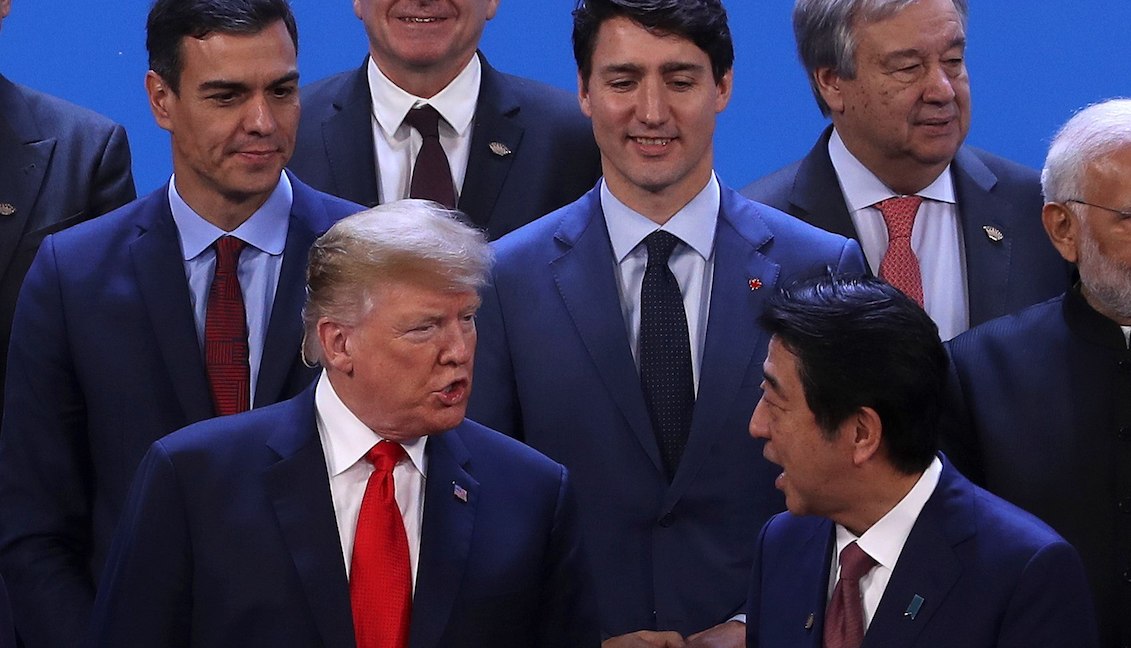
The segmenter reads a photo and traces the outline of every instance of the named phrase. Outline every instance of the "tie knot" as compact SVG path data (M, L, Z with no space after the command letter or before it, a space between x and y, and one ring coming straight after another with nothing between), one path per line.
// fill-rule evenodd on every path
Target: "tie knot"
M215 242L218 268L232 268L237 264L240 254L246 243L238 238L231 236L223 236Z
M653 267L659 265L666 265L671 254L675 247L680 241L678 237L664 230L657 230L648 235L644 240L648 254L647 263L647 267Z
M880 211L888 231L889 239L900 238L910 238L917 211L923 200L919 195L893 197L879 202L875 205Z
M423 138L438 138L438 127L440 116L434 107L424 104L418 108L411 109L407 114L404 121L419 132Z
M398 443L386 441L376 443L365 455L366 460L372 464L377 472L391 472L396 464L406 455L404 448Z
M878 563L862 549L861 549L855 541L846 546L840 553L840 580L857 581L866 574Z

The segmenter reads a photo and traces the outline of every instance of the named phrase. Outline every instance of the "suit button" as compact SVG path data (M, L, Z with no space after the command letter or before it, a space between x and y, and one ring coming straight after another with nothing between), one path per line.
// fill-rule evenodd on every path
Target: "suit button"
M659 520L659 525L664 528L670 528L674 522L674 516L670 512L663 515Z

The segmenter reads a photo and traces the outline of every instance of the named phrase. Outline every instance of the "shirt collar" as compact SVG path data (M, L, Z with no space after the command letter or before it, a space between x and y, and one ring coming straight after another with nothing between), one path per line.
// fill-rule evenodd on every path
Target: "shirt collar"
M836 525L837 556L842 549L853 541L879 564L890 570L894 569L903 548L922 510L933 493L941 477L942 465L937 455L904 498L862 535L858 538L840 524Z
M705 260L709 260L712 255L721 201L720 185L713 171L708 183L698 194L662 226L657 226L655 222L629 208L609 191L605 182L601 182L601 203L616 262L620 263L650 234L660 228L676 236Z
M851 213L874 205L878 202L898 195L889 188L878 178L846 148L838 133L834 128L828 146L829 155ZM932 183L915 194L933 201L956 204L952 175L949 164Z
M367 68L373 116L390 141L400 128L409 110L427 103L435 108L447 124L451 126L460 137L464 136L472 124L477 104L482 74L481 64L478 55L473 55L467 65L448 85L433 97L426 99L410 94L389 80L370 57Z
M326 460L330 476L335 477L358 463L381 438L356 417L340 399L333 387L324 369L320 376L315 393L315 408L318 431L326 454ZM425 452L427 436L401 443L413 465L422 475L426 475Z
M215 241L225 235L231 235L270 255L280 255L284 250L293 198L292 186L286 173L281 173L279 182L264 204L243 223L231 232L227 232L209 222L199 215L185 202L176 189L175 174L169 184L168 197L173 218L177 228L184 261L190 261L212 246Z

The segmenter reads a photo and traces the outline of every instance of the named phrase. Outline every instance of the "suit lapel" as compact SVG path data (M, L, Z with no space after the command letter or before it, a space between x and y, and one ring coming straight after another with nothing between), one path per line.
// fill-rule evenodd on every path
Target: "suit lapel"
M800 163L790 197L790 202L799 209L802 219L822 229L850 238L859 239L828 152L828 143L832 133L831 125L825 131L809 153Z
M972 325L1004 314L1001 296L1006 294L1010 282L1012 235L1008 224L998 215L1009 212L1010 206L992 192L998 180L992 171L964 146L957 152L952 168L966 259L966 280L969 302L969 320ZM1002 235L1001 240L995 241L989 237L986 227L996 228Z
M55 138L43 138L28 107L20 95L18 89L5 78L0 75L0 202L14 208L14 212L7 215L0 213L0 272L7 268L26 228L28 219L36 202L56 145ZM65 219L72 214L59 214L57 220Z
M560 257L551 262L551 269L564 304L610 396L618 406L641 446L661 475L664 471L639 380L639 376L629 345L615 280L614 255L603 218L599 188L591 191L580 199L563 218L555 239L568 248Z
M409 643L412 648L437 648L446 628L466 570L480 493L478 480L465 469L470 461L458 428L429 438L426 452L428 459L421 541ZM464 490L460 497L454 494L457 486Z
M937 487L913 527L865 637L864 648L880 648L886 646L912 646L961 575L961 565L955 553L954 546L974 535L974 495L969 483L956 478L955 470L944 462L944 472ZM916 595L923 600L915 616L905 614Z
M185 422L198 421L215 415L196 330L180 244L168 202L167 185L147 196L138 212L141 216L138 221L139 236L131 242L129 247L135 277L168 375L182 408Z
M332 102L335 113L322 123L322 133L326 156L336 191L335 195L367 207L378 205L377 171L372 126L372 100L369 88L367 72L368 57L364 63L343 88L341 94Z
M725 420L734 410L733 403L754 362L759 361L755 350L764 345L763 334L755 324L766 300L776 289L781 268L758 251L772 239L772 234L759 215L756 206L724 187L715 240L715 255L709 314L698 389L688 443L667 496L667 506L671 506L685 491L710 454L710 450L720 436L729 433ZM760 282L758 290L752 289L750 281Z
M512 163L518 152L524 130L518 119L520 106L508 90L504 77L490 66L481 52L479 56L482 64L482 80L475 115L475 120L467 169L458 207L468 214L477 227L487 228L497 200ZM509 150L510 154L500 155L492 147L499 143Z
M289 421L273 435L267 445L279 455L279 461L266 469L263 475L267 493L273 505L281 534L289 550L317 627L326 647L352 648L354 644L353 626L349 589L329 486L324 455L317 435L314 410L314 385L286 404L287 412L278 416Z
M301 362L300 351L303 335L301 313L305 300L305 274L308 252L315 239L330 226L324 207L318 201L313 191L288 173L293 188L293 200L280 274L264 344L257 382L255 404L259 406L276 402L286 397L287 379L297 364Z

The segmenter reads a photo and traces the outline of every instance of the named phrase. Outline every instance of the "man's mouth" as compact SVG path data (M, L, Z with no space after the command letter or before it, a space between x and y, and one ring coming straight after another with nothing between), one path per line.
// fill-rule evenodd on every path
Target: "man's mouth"
M659 138L637 137L631 137L632 140L641 145L646 146L657 146L664 147L670 144L675 138Z

